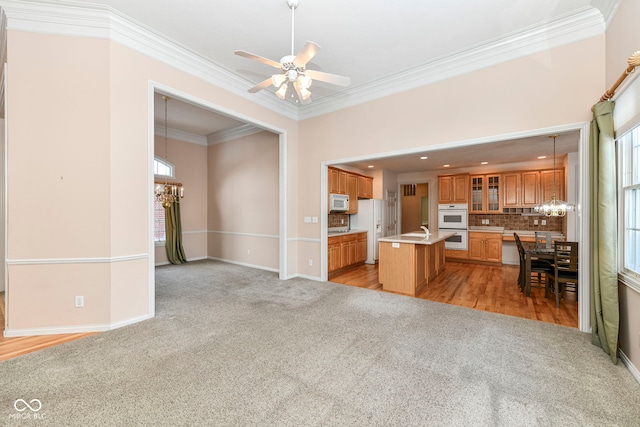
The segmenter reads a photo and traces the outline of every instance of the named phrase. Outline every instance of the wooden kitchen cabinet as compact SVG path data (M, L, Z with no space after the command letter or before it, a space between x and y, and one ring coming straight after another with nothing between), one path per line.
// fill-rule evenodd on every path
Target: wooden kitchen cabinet
M564 189L564 169L558 169L554 170L544 170L540 171L540 203L550 199L554 194L554 174L555 176L555 185L557 189L555 193L558 199L565 200Z
M502 196L502 204L504 208L515 208L520 207L521 191L521 172L513 172L509 173L502 174L502 186L501 190Z
M357 204L358 196L358 175L347 173L346 176L347 189L347 193L349 196L349 208L346 212L346 214L357 214L358 210L358 202Z
M469 177L470 187L470 203L469 213L475 214L480 213L502 213L501 196L501 176L497 174L492 175L472 175Z
M328 272L330 273L339 269L342 268L341 251L340 242L341 236L337 236L335 237L328 237Z
M367 238L367 233L359 233L357 238L356 259L356 263L364 263L367 259L367 250L368 252L367 243L368 243Z
M468 236L469 248L468 252L470 260L487 262L502 263L502 233L497 233L469 232Z
M447 175L438 177L438 202L444 204L451 204L455 203L460 204L468 203L469 181L469 174L458 174L456 175Z
M328 167L328 183L329 193L336 194L347 194L347 172L336 168Z
M384 290L408 295L415 296L445 268L445 255L444 241L440 241L430 245L407 243L379 242L379 280Z
M540 171L527 171L521 173L521 194L520 207L533 207L539 202L540 194L539 190L540 176Z
M358 175L358 183L357 198L362 199L369 199L373 198L373 178L361 175Z
M358 264L363 263L367 258L367 232L349 234L338 236L332 236L328 238L328 273L330 274L338 270Z

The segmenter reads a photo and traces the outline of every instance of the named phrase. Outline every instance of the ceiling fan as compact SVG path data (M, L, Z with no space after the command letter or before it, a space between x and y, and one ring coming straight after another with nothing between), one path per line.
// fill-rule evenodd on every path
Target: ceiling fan
M299 0L287 0L288 7L292 10L292 21L291 54L281 58L279 62L238 49L235 54L279 69L281 73L275 74L248 90L252 94L273 85L277 88L276 95L281 99L286 99L289 92L291 98L304 105L311 102L311 93L309 89L313 80L325 82L335 85L346 87L351 83L350 78L314 70L306 69L306 65L317 53L320 49L320 45L308 40L298 53L294 56L294 36L295 10L299 4Z

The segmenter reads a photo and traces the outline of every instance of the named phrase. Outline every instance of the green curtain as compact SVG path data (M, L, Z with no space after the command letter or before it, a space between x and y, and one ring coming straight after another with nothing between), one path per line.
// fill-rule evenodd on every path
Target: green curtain
M169 207L165 207L165 221L166 243L166 251L168 259L171 264L181 264L187 262L182 243L182 231L180 209L180 204L179 200L177 202L171 203Z
M613 363L617 363L618 351L619 323L618 282L617 273L617 210L616 161L613 117L614 101L604 101L594 105L590 136L590 177L591 195L590 199L591 273L591 311L592 343L602 348L610 357Z

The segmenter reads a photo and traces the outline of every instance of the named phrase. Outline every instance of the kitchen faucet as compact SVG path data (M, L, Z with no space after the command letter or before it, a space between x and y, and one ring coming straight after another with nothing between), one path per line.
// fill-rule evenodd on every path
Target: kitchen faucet
M426 236L429 236L430 233L428 228L424 226L419 227L422 229L423 229L424 233L425 231Z

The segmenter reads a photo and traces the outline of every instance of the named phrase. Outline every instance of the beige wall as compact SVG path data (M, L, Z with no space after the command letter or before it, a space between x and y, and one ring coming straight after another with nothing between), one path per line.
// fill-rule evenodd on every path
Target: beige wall
M627 58L634 52L640 50L640 34L638 27L637 19L640 15L640 2L635 0L622 0L618 10L606 33L606 64L607 88L620 76L627 66ZM620 349L631 362L636 373L640 372L640 293L620 283L619 287L620 305ZM623 125L627 128L632 125L637 125L640 111L622 112L616 111L616 115L623 116L634 123L622 123L616 122L616 126ZM637 100L640 93L640 86L636 80L632 88L628 88L638 94L630 96ZM633 103L625 103L626 108L637 109L638 102ZM627 86L623 85L620 89L624 90ZM618 95L625 94L621 90ZM636 73L640 70L636 69Z
M213 145L208 148L208 207L207 220L209 233L208 238L208 257L274 270L278 270L279 198L279 138L277 134L265 131L231 141Z
M211 108L221 108L269 128L281 130L286 136L288 175L295 181L297 150L297 122L274 112L116 43L99 39L30 33L10 30L8 36L8 150L7 169L8 233L7 334L16 335L74 330L103 330L153 316L152 262L154 257L150 224L152 131L150 107L154 82L166 90L197 99ZM188 222L205 225L206 211L187 209ZM295 211L296 186L295 182L287 187L291 213ZM76 294L85 296L85 306L80 309L73 307ZM289 268L285 275L295 274L295 257L292 252ZM189 191L197 191L197 181ZM202 253L202 242L196 251Z

